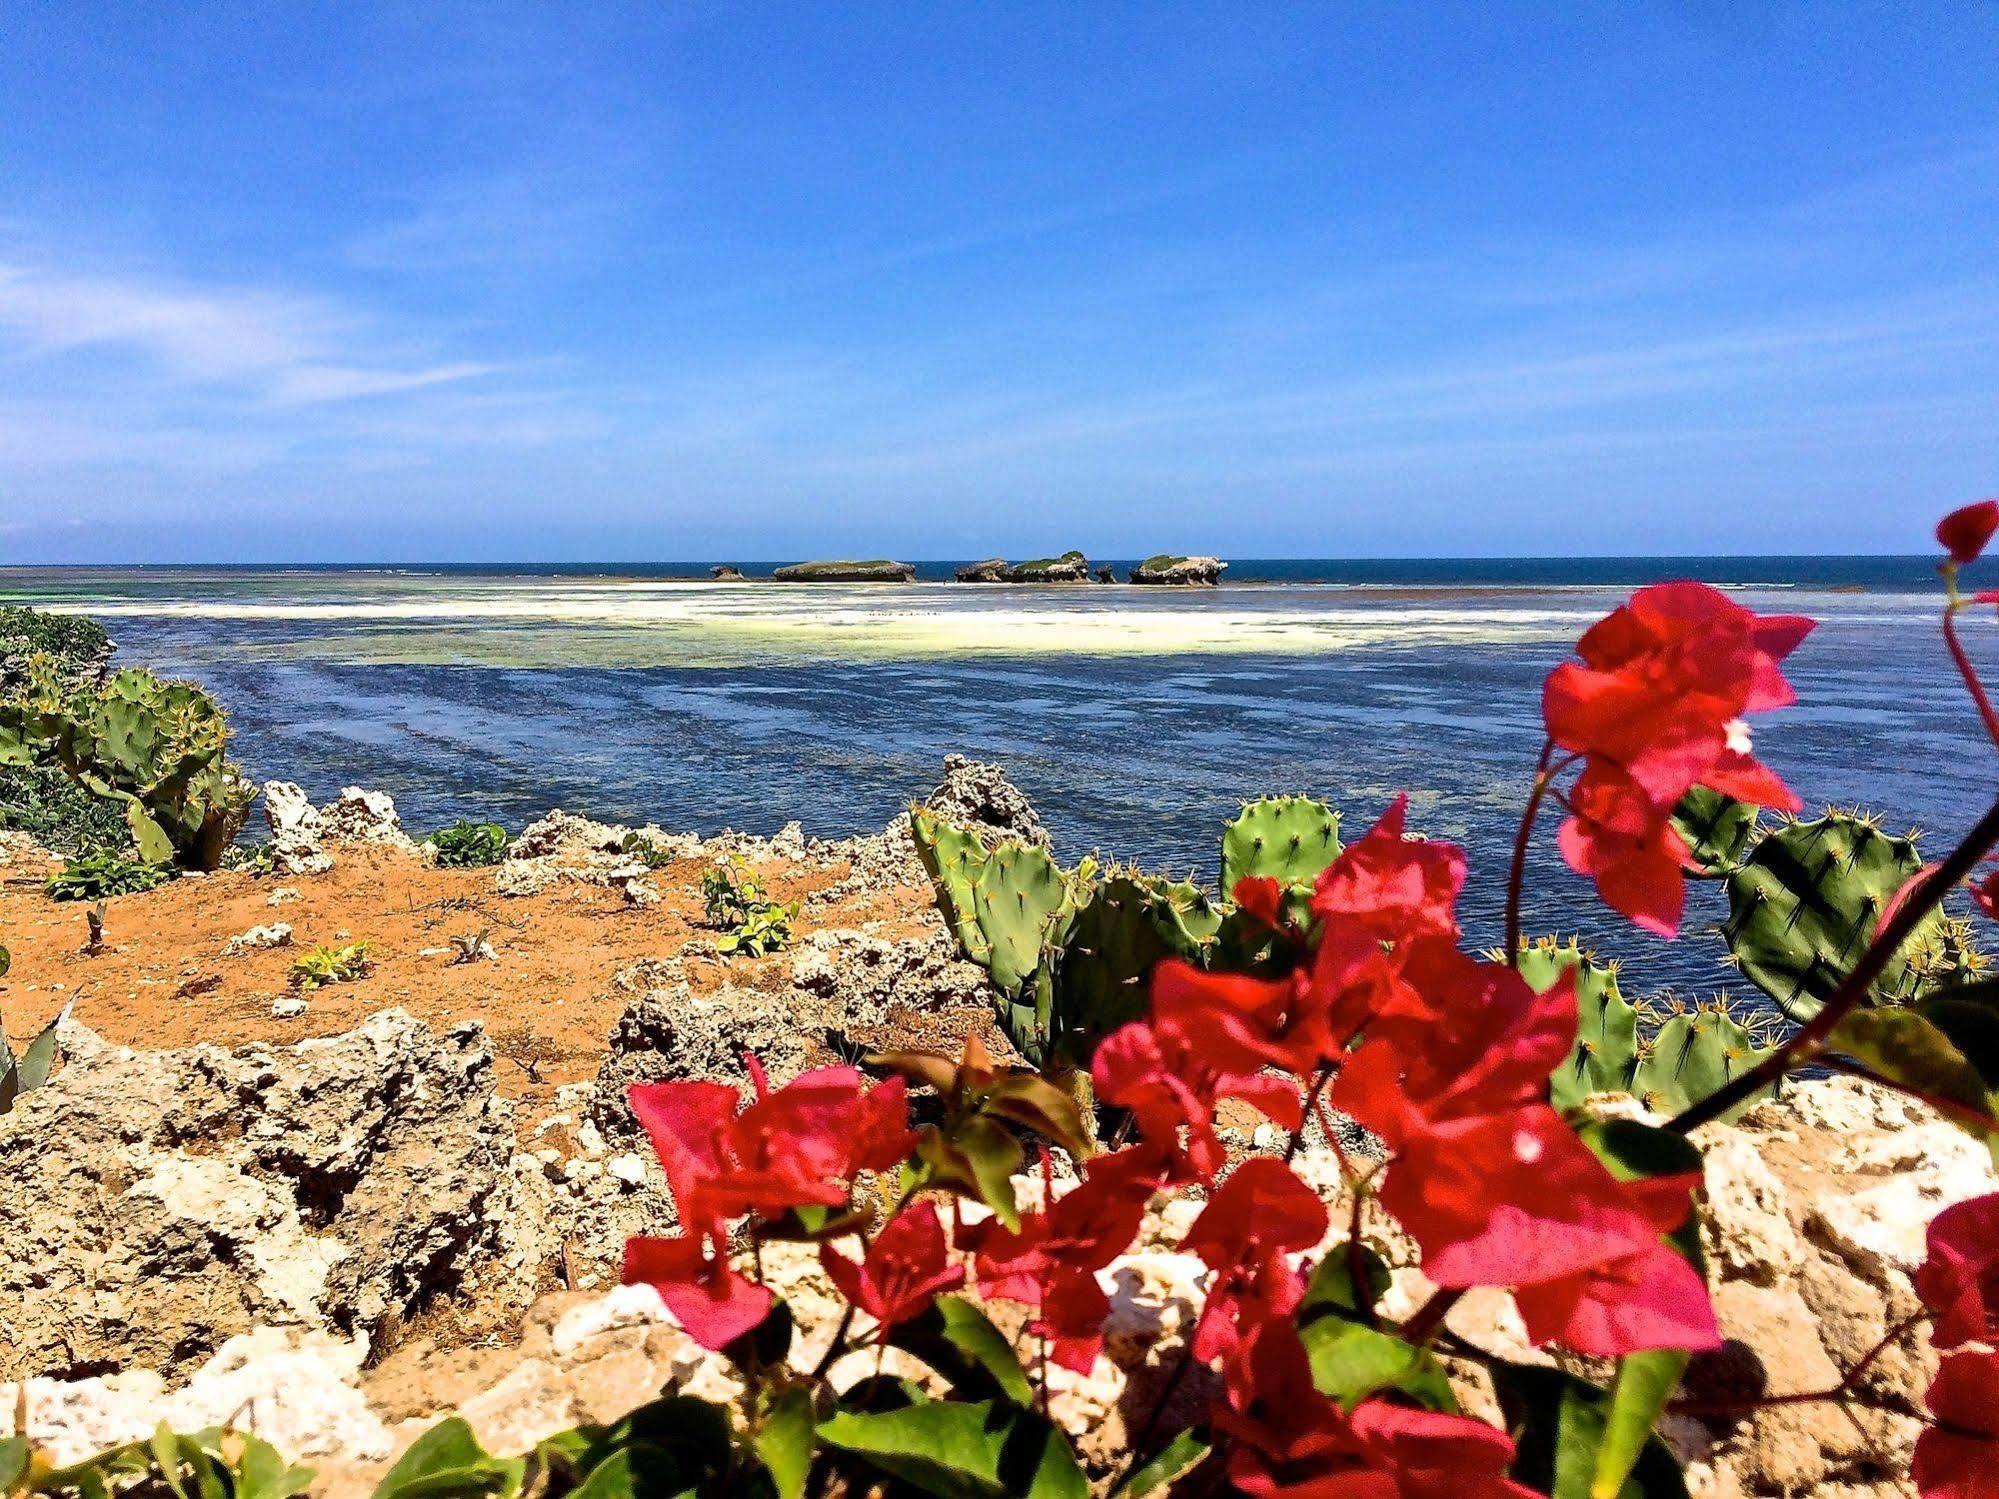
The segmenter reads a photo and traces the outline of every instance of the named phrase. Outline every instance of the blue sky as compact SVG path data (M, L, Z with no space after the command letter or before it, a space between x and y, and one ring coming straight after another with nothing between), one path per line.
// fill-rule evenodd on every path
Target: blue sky
M1938 512L1999 485L1999 4L1590 5L481 4L8 5L0 23L0 561L637 559L1209 550L1240 556L1918 550Z

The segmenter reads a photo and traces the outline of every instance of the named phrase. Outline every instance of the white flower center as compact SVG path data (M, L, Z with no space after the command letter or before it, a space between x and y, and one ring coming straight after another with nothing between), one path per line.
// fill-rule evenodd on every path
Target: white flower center
M1750 727L1745 720L1738 718L1729 722L1726 726L1726 747L1731 751L1745 756L1752 753L1752 743Z

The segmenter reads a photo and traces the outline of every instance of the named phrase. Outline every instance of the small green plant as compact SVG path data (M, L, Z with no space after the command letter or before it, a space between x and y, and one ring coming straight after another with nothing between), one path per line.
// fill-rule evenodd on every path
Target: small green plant
M330 984L355 981L365 976L371 969L367 942L356 942L342 946L316 945L303 953L292 963L289 981L294 989L308 991Z
M442 867L455 868L488 866L500 863L505 857L509 839L503 826L492 822L476 823L462 819L450 826L432 834L428 842L435 851L437 865Z
M793 939L792 923L799 910L798 903L779 904L766 902L755 905L736 928L724 934L716 943L718 951L759 957L784 949Z
M654 833L644 830L633 830L627 832L621 841L620 851L641 861L649 868L657 869L670 862L676 856Z
M454 952L450 962L454 965L494 960L497 955L488 938L490 929L482 928L475 931L450 935L449 941Z
M757 907L768 904L765 888L748 863L739 855L732 855L703 872L702 887L707 925L726 930L740 927Z
M172 869L166 865L137 860L115 851L99 849L67 859L62 869L44 882L44 890L53 899L61 901L100 901L118 896L151 890L172 878Z
M287 1499L305 1491L315 1470L288 1464L276 1448L257 1436L227 1428L211 1428L190 1434L175 1434L164 1422L150 1439L124 1444L60 1468L47 1463L26 1434L0 1439L0 1493L94 1499L113 1494L163 1499L195 1494L207 1499Z
M223 859L223 869L259 877L274 873L274 855L272 846L267 840L253 843L232 845L225 853Z

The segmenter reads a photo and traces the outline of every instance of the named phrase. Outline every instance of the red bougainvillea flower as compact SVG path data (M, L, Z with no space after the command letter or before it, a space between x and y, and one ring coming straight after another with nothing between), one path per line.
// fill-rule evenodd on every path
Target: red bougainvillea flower
M1995 866L1983 879L1969 883L1969 889L1973 903L1980 912L1990 919L1999 920L1999 866Z
M1398 795L1371 830L1346 848L1318 877L1311 906L1315 914L1363 927L1382 942L1403 943L1424 937L1457 937L1455 904L1465 882L1467 865L1463 851L1450 843L1405 839L1407 795Z
M1193 1341L1194 1357L1206 1363L1233 1350L1239 1326L1271 1317L1289 1317L1303 1297L1303 1283L1285 1256L1314 1248L1325 1236L1329 1222L1326 1204L1284 1163L1267 1155L1246 1160L1218 1187L1180 1245L1180 1251L1196 1255L1214 1272Z
M760 1324L771 1309L773 1294L730 1269L725 1244L709 1256L701 1236L664 1238L640 1236L626 1240L622 1277L624 1284L651 1284L685 1331L704 1347L717 1351Z
M1517 1287L1513 1295L1533 1343L1555 1342L1581 1353L1610 1358L1650 1349L1710 1350L1721 1345L1720 1334L1705 1281L1691 1263L1670 1245L1657 1240L1647 1249L1562 1279ZM1663 1235L1682 1225L1691 1209L1690 1193L1698 1178L1689 1174L1626 1183L1625 1196Z
M1777 776L1751 754L1745 715L1789 705L1796 697L1780 666L1814 626L1798 616L1758 616L1705 584L1679 581L1643 589L1584 634L1576 649L1581 661L1559 664L1543 684L1543 714L1551 743L1586 760L1561 843L1571 867L1595 880L1608 903L1649 927L1669 935L1676 930L1683 894L1679 869L1687 854L1667 822L1678 799L1697 784L1755 804L1795 811L1801 804Z
M1999 1499L1999 1353L1967 1352L1946 1357L1926 1395L1926 1403L1937 1424L1924 1429L1916 1442L1910 1475L1923 1499Z
M1976 561L1999 528L1999 499L1984 499L1959 508L1943 518L1937 525L1936 537L1954 562L1962 565Z
M937 1295L963 1284L965 1267L951 1263L945 1230L933 1204L925 1202L904 1209L881 1230L858 1265L823 1244L820 1249L821 1265L847 1300L885 1327L908 1320L928 1308Z
M901 1078L892 1078L869 1090L856 1070L839 1066L807 1072L773 1092L752 1058L756 1100L738 1113L740 1101L734 1089L710 1081L637 1084L627 1091L632 1108L660 1156L682 1223L691 1231L722 1239L727 1222L753 1211L773 1218L801 1205L844 1205L857 1171L887 1169L904 1159L915 1141L907 1123L906 1088Z
M1406 972L1409 981L1437 999L1440 1017L1428 1025L1385 1023L1375 1028L1338 1074L1329 1099L1395 1147L1414 1135L1448 1121L1501 1114L1546 1100L1548 1075L1570 1052L1578 1024L1573 980L1568 977L1539 994L1507 965L1477 961L1442 943L1428 943L1413 951Z
M1303 1118L1302 1098L1295 1080L1254 1070L1262 1064L1249 1049L1247 1035L1234 1029L1235 1016L1221 1004L1196 1013L1212 1023L1200 1025L1203 1039L1195 1040L1171 1019L1127 1024L1100 1043L1092 1060L1092 1076L1099 1101L1131 1111L1143 1139L1158 1151L1174 1181L1211 1180L1226 1162L1226 1152L1213 1127L1215 1103L1231 1097L1259 1109L1282 1128L1296 1128ZM1175 962L1160 964L1155 988L1172 990L1191 1012L1198 980L1223 979L1211 992L1228 993L1257 981L1200 974ZM1215 1064L1239 1065L1247 1059L1250 1070L1223 1072Z
M1551 1107L1536 1105L1506 1113L1455 1120L1426 1128L1405 1141L1391 1163L1379 1199L1423 1249L1423 1272L1440 1287L1523 1286L1565 1279L1645 1253L1657 1242L1659 1230L1646 1200L1615 1179Z
M1558 844L1569 867L1594 881L1604 902L1642 928L1668 938L1676 934L1684 909L1688 847L1670 823L1670 807L1662 811L1641 786L1612 761L1598 761L1589 764L1573 785L1569 797L1572 815L1559 828Z
M1102 1344L1101 1326L1109 1311L1109 1301L1095 1275L1126 1249L1136 1235L1147 1202L1160 1183L1153 1173L1158 1157L1141 1148L1095 1159L1082 1183L1037 1212L1023 1215L1019 1230L1008 1230L994 1218L959 1229L959 1242L973 1251L981 1294L1039 1308L1034 1328L1051 1340L1050 1354L1059 1364L1076 1372L1088 1372ZM1052 1197L1051 1172L1044 1156L1044 1190Z
M1258 1499L1533 1499L1534 1492L1504 1477L1515 1452L1507 1435L1474 1419L1397 1406L1381 1400L1364 1401L1349 1418L1313 1385L1309 1360L1294 1328L1282 1320L1270 1319L1250 1327L1225 1368L1225 1397L1211 1412L1216 1431L1230 1438L1226 1469L1232 1492Z
M1232 894L1237 907L1247 916L1265 927L1277 930L1282 925L1283 890L1278 881L1271 877L1247 876L1238 880Z
M1972 1340L1999 1344L1999 1192L1952 1206L1934 1218L1928 1231L1928 1259L1915 1273L1914 1283L1919 1296L1935 1316L1931 1337L1936 1346L1950 1348Z

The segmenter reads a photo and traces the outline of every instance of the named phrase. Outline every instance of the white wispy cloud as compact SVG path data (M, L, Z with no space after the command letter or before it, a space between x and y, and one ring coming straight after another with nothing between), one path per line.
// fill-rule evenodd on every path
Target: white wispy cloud
M370 342L365 321L320 298L239 286L202 286L136 277L84 276L0 261L0 349L31 361L84 351L117 352L141 361L163 380L192 384L232 384L287 405L355 400L479 378L499 371L501 365L471 361L413 364L366 358Z

